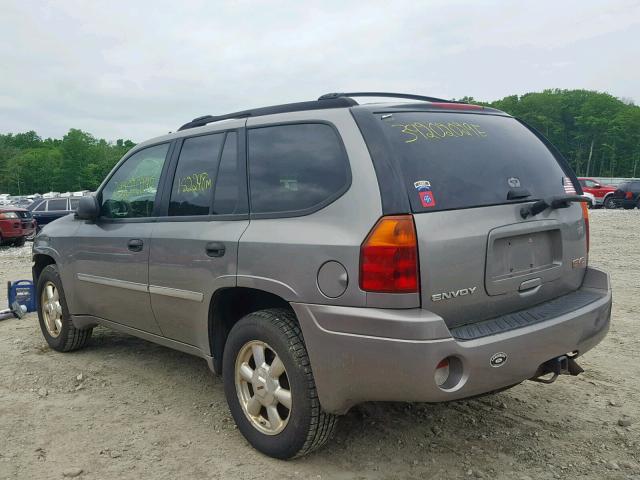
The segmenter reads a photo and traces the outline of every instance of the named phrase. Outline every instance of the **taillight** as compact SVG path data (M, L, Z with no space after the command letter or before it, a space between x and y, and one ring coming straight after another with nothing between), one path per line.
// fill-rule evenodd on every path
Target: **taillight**
M625 193L625 199L631 200L633 197L633 192L629 191Z
M589 212L586 201L581 203L582 210L582 214L585 226L586 234L586 239L587 253L589 252L590 242L589 216Z
M416 232L412 215L384 216L378 221L361 246L360 255L360 274L359 283L362 290L372 292L395 293L413 293L418 292L419 283L418 274L418 257Z

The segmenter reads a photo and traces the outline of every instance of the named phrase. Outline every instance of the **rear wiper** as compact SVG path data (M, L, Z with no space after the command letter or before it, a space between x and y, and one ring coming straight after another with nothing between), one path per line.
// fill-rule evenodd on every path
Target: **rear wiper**
M511 188L508 192L507 196L507 200L511 200L525 198L526 198L532 195L531 194L528 189L520 187L516 187L518 188Z
M520 213L523 219L539 214L548 208L552 209L565 208L569 207L571 202L587 202L591 201L587 197L578 195L560 195L536 201L532 204L522 207Z

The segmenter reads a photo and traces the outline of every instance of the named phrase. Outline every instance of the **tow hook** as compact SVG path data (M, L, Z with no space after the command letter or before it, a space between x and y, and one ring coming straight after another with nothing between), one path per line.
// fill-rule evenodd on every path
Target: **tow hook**
M563 355L543 363L538 369L535 376L529 379L532 381L548 384L555 382L559 375L569 375L576 376L584 372L584 371L571 356ZM551 373L553 375L548 378L542 378L546 375Z

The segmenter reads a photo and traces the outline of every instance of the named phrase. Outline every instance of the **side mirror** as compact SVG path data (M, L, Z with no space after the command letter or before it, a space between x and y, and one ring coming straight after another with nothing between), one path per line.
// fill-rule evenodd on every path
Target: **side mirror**
M98 203L97 198L93 196L85 196L80 199L78 207L75 213L75 218L83 220L94 220L98 218L100 210Z
M599 189L600 187L601 189L601 185L599 184L595 184L593 188Z

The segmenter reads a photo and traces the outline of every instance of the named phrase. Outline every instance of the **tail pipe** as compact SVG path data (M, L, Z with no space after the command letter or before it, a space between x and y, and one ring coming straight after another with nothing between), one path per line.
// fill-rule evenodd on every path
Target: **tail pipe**
M567 375L576 376L584 372L584 371L575 360L575 355L562 355L543 363L538 369L535 376L530 379L532 381L548 384L555 382L559 375ZM553 374L549 377L545 378L547 374Z

